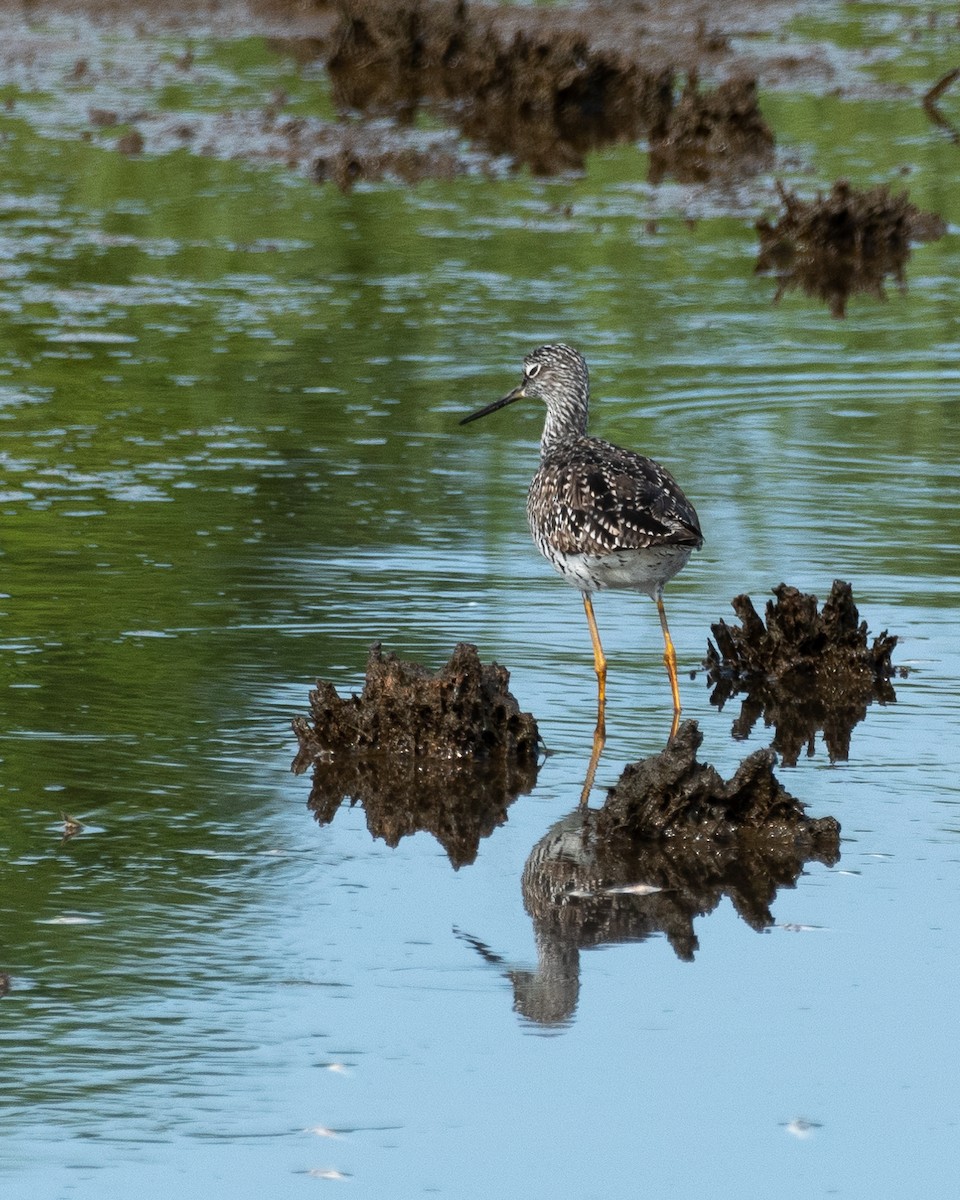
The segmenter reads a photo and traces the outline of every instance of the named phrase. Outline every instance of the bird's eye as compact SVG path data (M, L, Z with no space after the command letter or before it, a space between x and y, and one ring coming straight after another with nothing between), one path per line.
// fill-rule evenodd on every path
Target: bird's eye
M536 377L540 373L541 365L539 362L534 362L525 365L525 374L527 378L531 379Z

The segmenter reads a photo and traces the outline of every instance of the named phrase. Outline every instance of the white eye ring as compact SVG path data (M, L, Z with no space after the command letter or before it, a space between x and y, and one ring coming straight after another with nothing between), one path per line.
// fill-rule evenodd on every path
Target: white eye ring
M525 373L527 377L531 379L536 377L540 372L542 364L538 362L534 362L525 366Z

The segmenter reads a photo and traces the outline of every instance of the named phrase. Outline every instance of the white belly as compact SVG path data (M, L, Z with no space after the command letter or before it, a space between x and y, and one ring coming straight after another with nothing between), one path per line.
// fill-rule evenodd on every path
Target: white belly
M619 588L636 590L653 597L684 567L692 551L689 547L660 546L643 549L615 551L599 557L579 554L565 555L547 554L554 568L572 585L587 593L608 588Z

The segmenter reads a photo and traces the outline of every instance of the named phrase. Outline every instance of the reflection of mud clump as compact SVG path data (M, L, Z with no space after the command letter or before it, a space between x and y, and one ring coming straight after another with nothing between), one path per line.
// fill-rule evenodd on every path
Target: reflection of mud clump
M606 141L635 139L663 121L672 103L672 73L662 65L645 66L610 51L592 47L585 32L555 27L539 12L536 27L500 31L488 10L474 16L465 3L432 3L427 0L342 0L334 50L327 63L339 105L411 118L423 99L452 116L465 133L496 155L507 155L544 175L582 165L585 151Z
M351 755L346 760L316 761L308 805L321 825L330 824L346 796L363 807L369 832L393 847L405 836L421 831L430 832L442 845L455 869L475 860L481 839L488 836L505 821L508 807L518 795L531 791L537 779L536 762L519 763L502 755L480 761L442 760L420 760L375 755L359 757Z
M493 154L507 154L536 173L547 174L582 166L587 151L603 143L636 139L661 120L670 107L672 76L668 71L649 71L634 63L619 60L614 54L590 48L583 39L572 33L561 33L551 37L517 32L509 46L487 51L479 73L476 101L463 113L463 132L484 144Z
M724 81L714 91L700 92L693 77L665 122L652 133L650 143L650 181L656 184L669 174L682 183L706 182L713 179L732 180L755 174L771 165L773 159L774 137L758 106L756 80L743 78Z
M459 643L446 666L433 674L419 664L401 661L391 654L384 656L378 643L371 648L362 695L341 700L333 686L320 680L310 695L312 725L304 718L295 719L292 726L300 744L300 758L308 761L322 754L347 750L426 758L460 759L499 753L523 762L536 762L538 750L538 730L533 716L522 712L508 688L509 674L503 666L481 664L475 646Z
M767 601L765 626L747 595L737 596L731 603L742 624L739 628L721 621L711 626L717 647L709 640L705 665L713 691L710 701L720 708L737 692L747 693L733 735L746 738L759 718L776 729L773 745L787 765L794 765L804 744L812 754L815 732L822 729L831 761L847 759L852 728L864 718L868 704L894 702L897 697L890 681L893 671L891 656L898 639L884 631L868 644L867 624L860 621L850 584L836 579L820 613L815 598L783 583L773 590L776 602Z
M456 80L458 70L464 66L469 42L476 36L476 27L468 18L465 3L439 3L422 0L342 0L338 5L339 21L333 35L333 49L327 61L337 103L344 107L412 118L422 98L454 95L460 88Z
M591 811L582 809L555 825L533 850L523 872L524 904L533 921L539 956L538 971L525 973L522 992L517 989L518 1007L531 1017L534 1005L541 1014L569 1015L578 987L579 950L600 944L642 940L663 933L680 959L691 960L698 945L692 921L714 910L726 894L740 916L758 932L774 924L770 907L780 887L793 887L807 862L815 859L829 866L839 861L838 826L831 818L819 824L821 832L803 849L790 838L718 840L663 837L604 840Z
M912 241L936 240L946 232L946 225L937 214L922 212L908 201L906 192L894 197L884 185L861 191L839 180L827 196L804 202L778 184L785 211L774 225L764 219L756 223L761 245L755 271L774 274L779 282L775 302L794 287L827 303L833 316L843 317L849 295L862 293L885 299L884 282L889 275L899 287L905 285L905 267Z
M379 644L371 648L362 696L342 700L331 685L321 682L310 695L311 719L297 718L292 724L301 747L292 767L297 773L315 765L309 805L321 825L332 821L345 796L363 805L370 832L394 847L402 837L420 830L432 831L456 867L474 860L480 841L505 820L507 807L520 793L531 790L537 775L538 730L533 716L522 712L508 689L508 672L498 665L482 666L474 646L458 644L448 664L434 674L417 664L382 655Z
M813 819L806 816L804 805L785 790L772 772L776 757L771 750L757 750L743 761L730 781L724 781L711 765L697 763L696 752L703 739L696 722L686 721L663 752L627 766L597 814L596 835L601 842L625 837L644 840L669 840L694 858L703 853L710 855L710 842L726 843L743 839L752 844L778 843L819 856L839 855L839 824L831 817Z

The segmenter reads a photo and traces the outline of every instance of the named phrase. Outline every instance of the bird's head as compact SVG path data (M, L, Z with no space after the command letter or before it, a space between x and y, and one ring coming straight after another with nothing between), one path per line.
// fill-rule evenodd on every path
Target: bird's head
M460 424L464 425L498 410L522 398L533 397L542 400L549 409L558 408L582 409L585 418L589 392L589 380L586 362L581 354L565 344L543 345L526 356L523 362L523 377L521 383L505 396L462 419Z

